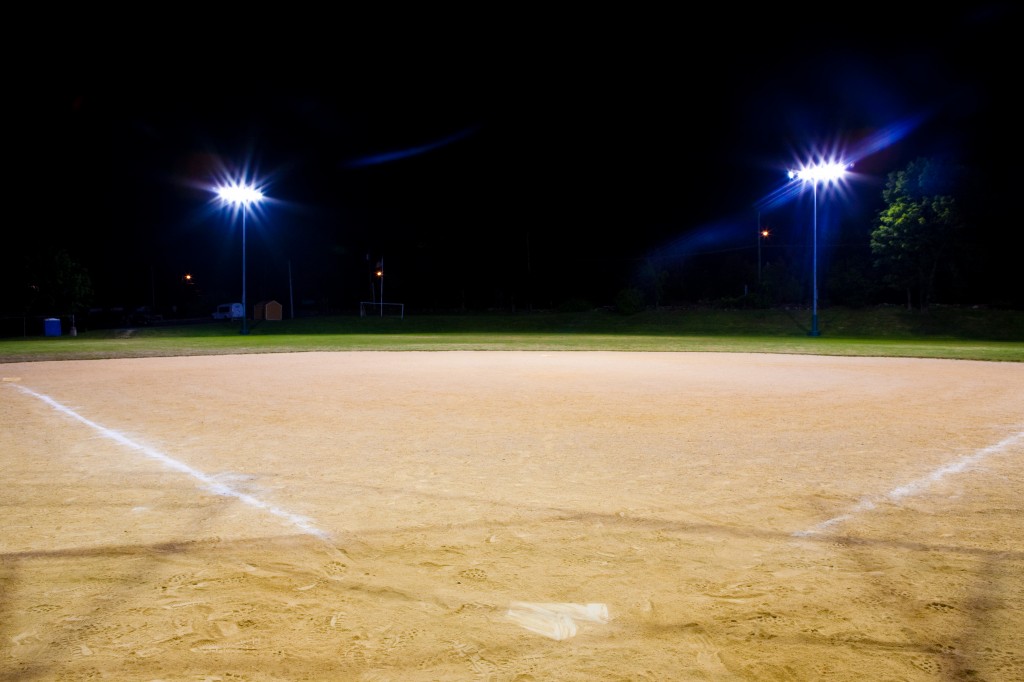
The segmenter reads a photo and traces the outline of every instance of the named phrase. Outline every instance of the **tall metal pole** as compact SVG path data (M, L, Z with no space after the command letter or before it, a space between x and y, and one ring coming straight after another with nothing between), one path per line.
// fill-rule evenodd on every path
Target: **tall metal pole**
M817 271L818 249L818 223L817 187L818 183L823 181L829 183L838 181L853 164L833 161L803 167L799 170L789 172L789 177L812 183L813 195L813 243L812 272L813 284L812 321L809 336L821 336L818 324L818 275Z
M762 231L760 223L760 212L758 212L757 227L757 246L758 268L758 285L761 281L761 249Z
M288 263L289 291L289 301L290 315L291 319L294 319L294 300L292 278L291 262L289 258Z
M236 182L217 189L217 193L224 201L233 206L241 204L242 209L242 326L240 333L246 336L249 332L247 313L246 238L246 222L249 203L262 199L263 195L261 191L251 186L244 186Z
M246 336L249 332L247 322L246 274L246 217L248 201L242 201L243 208L242 223L242 303L243 313L241 334Z
M817 188L818 180L814 178L813 185L813 252L812 271L813 283L812 306L812 325L809 335L815 337L820 336L818 324L818 286L817 263L818 240L817 211Z

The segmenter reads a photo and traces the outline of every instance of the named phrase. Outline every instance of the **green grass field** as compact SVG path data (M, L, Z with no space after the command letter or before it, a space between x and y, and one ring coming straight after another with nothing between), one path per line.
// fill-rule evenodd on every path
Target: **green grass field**
M893 306L865 309L826 309L819 311L820 336L809 337L810 313L806 310L737 310L693 309L649 311L627 316L604 310L575 313L531 312L515 314L409 315L405 317L320 316L249 323L249 333L242 336L240 322L207 321L120 329L79 330L77 336L0 338L0 362L251 353L327 351L433 351L466 350L745 352L907 357L1024 362L1024 311L936 306L923 313Z

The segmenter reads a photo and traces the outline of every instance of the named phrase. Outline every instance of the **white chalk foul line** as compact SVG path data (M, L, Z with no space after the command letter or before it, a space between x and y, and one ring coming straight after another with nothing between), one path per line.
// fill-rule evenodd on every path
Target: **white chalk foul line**
M905 485L895 488L884 495L881 500L896 501L902 498L918 494L948 475L962 472L983 459L1004 450L1024 438L1024 432L1018 432L994 444L937 469L922 477ZM877 505L869 500L865 500L854 507L847 513L820 523L807 530L795 532L794 536L807 536L819 533L830 527L852 518L856 514L873 509Z
M86 418L49 397L31 390L23 385L11 383L10 385L41 400L57 410L92 428L105 437L127 447L138 451L150 458L159 461L172 469L193 477L205 485L208 490L218 495L233 497L255 508L263 510L273 515L284 519L304 532L322 538L327 538L327 534L314 526L305 518L275 507L250 495L235 490L219 482L210 476L147 446L137 443L117 431L109 429Z

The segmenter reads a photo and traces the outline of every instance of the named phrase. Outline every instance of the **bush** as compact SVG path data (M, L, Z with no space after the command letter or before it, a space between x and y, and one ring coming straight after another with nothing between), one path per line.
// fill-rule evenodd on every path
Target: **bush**
M579 298L573 298L563 301L558 307L559 312L566 313L571 313L586 312L592 310L595 306L589 301Z
M614 300L614 308L619 314L630 315L642 312L645 308L642 292L638 289L634 288L629 288L619 291Z

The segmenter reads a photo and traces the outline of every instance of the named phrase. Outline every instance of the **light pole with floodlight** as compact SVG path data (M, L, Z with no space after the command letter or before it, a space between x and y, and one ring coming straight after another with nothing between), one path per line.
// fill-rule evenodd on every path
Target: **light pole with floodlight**
M839 180L845 173L850 164L834 162L823 163L810 165L794 171L789 171L789 178L802 180L804 183L811 182L813 191L813 237L812 276L813 282L812 305L812 322L809 336L815 337L820 336L818 321L818 301L817 246L818 237L817 220L817 187L820 182L831 183Z
M236 183L217 189L218 195L226 202L232 205L241 205L242 209L242 303L243 314L241 334L246 336L249 332L247 321L246 279L246 216L249 205L260 201L263 197L262 192L251 185L246 185Z

